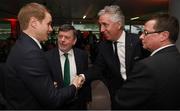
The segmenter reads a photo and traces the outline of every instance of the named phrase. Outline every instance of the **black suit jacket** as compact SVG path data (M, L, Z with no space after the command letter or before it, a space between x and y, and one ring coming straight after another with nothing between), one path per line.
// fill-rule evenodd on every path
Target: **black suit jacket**
M8 105L6 99L4 97L4 73L5 75L4 70L4 66L5 64L4 63L0 63L0 110L4 110L7 109Z
M3 93L4 89L4 66L5 64L4 63L0 63L0 93Z
M64 88L63 81L62 71L61 67L59 51L57 47L47 52L46 55L48 60L49 66L53 72L52 75L54 81L57 82L57 85L59 89ZM86 109L87 100L88 101L92 100L91 99L91 91L90 84L84 84L82 88L78 91L78 93L74 99L70 103L69 101L62 106L57 109ZM84 73L85 69L86 71L88 67L88 56L86 52L82 50L75 48L73 49L74 53L76 66L77 70L77 74L79 74Z
M178 51L175 46L171 46L161 50L154 55L145 59L140 61L135 65L131 75L123 86L117 91L115 99L119 104L119 109L180 109L180 89L179 91L180 85L180 55Z
M51 76L51 72L47 61L44 53L39 47L34 40L24 33L23 32L16 42L9 55L7 59L6 65L7 69L5 80L5 95L8 102L12 107L12 109L53 109L57 107L62 105L64 102L69 100L75 96L76 90L75 86L74 85L70 85L72 86L57 90L54 86Z
M85 74L87 80L90 80L99 79L99 77L101 77L100 79L102 79L108 88L110 93L111 99L111 107L112 109L116 109L118 107L115 100L114 99L114 95L116 91L122 84L124 80L123 79L121 76L118 64L114 54L112 43L111 41L106 41L99 44L99 50L98 55L94 64L93 67L88 70ZM133 66L134 62L142 58L143 58L142 51L142 47L141 47L139 39L137 35L133 34L126 33L125 42L125 57L126 71L127 77L129 76L129 72L130 72Z

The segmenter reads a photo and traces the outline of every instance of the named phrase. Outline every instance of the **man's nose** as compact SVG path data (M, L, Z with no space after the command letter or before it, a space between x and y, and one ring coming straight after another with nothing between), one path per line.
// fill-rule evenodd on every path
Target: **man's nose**
M65 37L63 36L61 39L61 41L65 41Z
M139 38L142 40L143 39L145 35L142 33Z
M104 32L105 30L105 29L102 25L100 28L100 32Z

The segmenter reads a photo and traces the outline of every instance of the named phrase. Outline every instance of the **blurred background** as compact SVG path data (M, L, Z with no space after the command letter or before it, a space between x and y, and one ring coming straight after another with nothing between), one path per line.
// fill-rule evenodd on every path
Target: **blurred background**
M94 42L98 42L104 39L99 32L99 28L97 22L97 14L100 9L104 8L105 5L119 5L121 8L125 16L126 21L125 30L136 34L140 33L143 27L143 23L147 18L149 16L155 13L168 13L169 11L169 5L170 0L0 0L0 62L4 62L9 52L9 51L17 38L20 32L19 26L17 18L17 15L21 7L26 4L31 2L35 2L40 3L46 6L51 10L53 19L53 31L51 35L49 36L49 40L41 44L45 47L44 48L45 51L50 49L54 47L56 43L56 36L58 29L59 25L67 23L72 24L79 32L78 38L82 39L86 39L91 38L88 36L92 36L95 38ZM93 41L85 40L84 41L84 46L79 46L77 47L83 48L89 50L89 46L86 45L89 44L93 44Z
M35 2L43 4L49 8L52 12L53 20L53 26L56 33L57 28L60 24L69 23L73 25L78 29L82 31L91 31L94 33L98 33L98 27L96 23L98 11L104 7L106 5L110 5L115 4L120 6L126 18L126 30L131 32L134 33L138 33L139 30L141 30L143 22L150 15L156 13L167 13L169 9L169 0L0 0L0 39L5 39L11 36L15 38L19 32L18 29L17 21L16 17L19 10L22 6L30 2Z
M143 28L144 23L150 15L158 13L169 13L175 16L180 20L180 12L179 14L180 6L180 0L0 0L0 62L5 62L11 48L14 44L20 33L19 24L18 25L17 15L21 7L26 4L31 2L35 2L40 3L46 6L50 9L52 13L53 21L52 25L53 27L53 32L49 36L48 41L42 43L44 51L49 50L56 46L56 36L58 28L61 24L67 24L65 23L72 24L78 31L78 39L76 47L81 48L85 50L89 53L90 61L90 66L93 61L96 54L96 48L99 42L105 39L101 35L99 32L99 28L97 22L97 14L99 10L103 8L107 5L119 5L123 12L125 16L125 30L132 33L140 34ZM96 81L92 83L92 102L88 106L89 109L110 109L110 104L109 94L107 89L101 81ZM180 50L180 41L178 38L177 45Z

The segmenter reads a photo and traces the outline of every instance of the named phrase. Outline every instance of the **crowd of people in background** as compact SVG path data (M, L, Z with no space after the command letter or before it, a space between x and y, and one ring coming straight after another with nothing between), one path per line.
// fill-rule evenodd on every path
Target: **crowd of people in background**
M93 62L97 53L97 44L101 41L103 40L100 34L98 38L96 35L97 34L95 34L91 31L83 31L77 30L77 41L75 45L75 47L82 49L88 52L90 58L90 62ZM17 38L14 38L10 37L4 40L0 40L0 62L5 62L11 48L14 44L15 43ZM55 47L56 47L57 43L57 37L56 39L57 33L54 31L53 30L49 37L49 40L45 42L42 42L41 44L43 48L44 51L46 51L50 50Z
M145 22L143 31L138 34L130 33L124 30L125 24L125 18L119 6L116 5L106 6L98 12L98 20L100 32L99 38L91 31L85 32L77 31L71 24L65 24L60 27L57 36L51 25L52 21L52 17L48 9L43 5L36 3L31 3L24 6L18 14L19 23L22 31L17 40L13 39L9 39L0 43L2 60L0 62L5 62L3 69L5 77L3 78L5 82L2 94L8 102L8 109L87 109L86 105L91 100L90 87L90 83L95 80L100 80L104 82L109 91L112 110L123 109L179 109L180 95L179 97L180 90L177 89L180 87L180 54L175 44L179 33L179 22L176 18L168 14L158 14L150 18ZM58 37L56 39L51 39L48 41L49 35ZM91 67L87 66L92 63Z
M5 40L0 40L0 62L5 62L11 48L14 44L16 40L17 39L11 37Z

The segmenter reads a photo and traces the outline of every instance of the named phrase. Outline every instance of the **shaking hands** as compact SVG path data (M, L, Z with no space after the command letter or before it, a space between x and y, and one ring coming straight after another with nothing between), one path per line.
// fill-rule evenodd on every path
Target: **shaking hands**
M85 78L81 73L80 75L76 75L72 81L72 85L73 83L77 89L80 89L84 83L85 82Z

